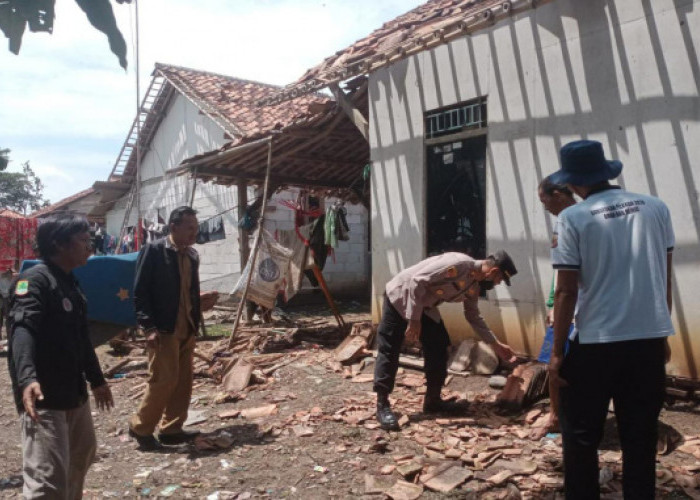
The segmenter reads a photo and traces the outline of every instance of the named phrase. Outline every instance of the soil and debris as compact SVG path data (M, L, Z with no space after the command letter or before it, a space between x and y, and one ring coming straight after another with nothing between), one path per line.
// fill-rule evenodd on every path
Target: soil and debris
M562 498L561 435L541 432L547 424L547 401L514 389L515 380L534 379L532 386L542 390L541 373L530 365L520 368L517 377L502 368L494 377L472 373L491 365L489 353L475 357L482 347L459 346L453 357L443 397L469 400L469 411L457 417L421 414L424 380L419 361L404 355L391 402L400 417L401 433L382 432L374 417L372 332L367 307L355 302L339 303L342 314L350 327L340 331L324 306L309 306L275 315L273 323L242 326L231 347L223 333L230 330L230 324L211 324L229 320L233 313L219 307L209 315L208 337L198 340L192 401L188 423L203 433L191 444L166 447L165 453L141 453L126 433L127 420L137 407L146 386L147 368L143 340L120 334L96 349L115 396L116 408L110 413L93 412L99 445L96 463L91 468L86 481L85 498L153 497L225 499L270 498L328 498L405 499L466 498L493 499ZM700 418L693 402L677 402L663 410L657 470L658 498L700 498ZM3 368L0 372L0 439L5 444L0 450L0 498L21 497L21 453L18 420L12 402L8 372ZM600 455L603 498L621 498L621 455L611 412Z

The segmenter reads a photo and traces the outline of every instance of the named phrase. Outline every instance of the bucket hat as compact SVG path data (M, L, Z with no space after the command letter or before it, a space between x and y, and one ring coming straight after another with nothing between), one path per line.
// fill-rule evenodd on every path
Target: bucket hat
M616 160L605 160L602 144L598 141L586 140L580 140L565 144L560 151L561 169L550 175L549 179L556 184L570 184L580 186L588 186L618 177L621 172L623 164Z

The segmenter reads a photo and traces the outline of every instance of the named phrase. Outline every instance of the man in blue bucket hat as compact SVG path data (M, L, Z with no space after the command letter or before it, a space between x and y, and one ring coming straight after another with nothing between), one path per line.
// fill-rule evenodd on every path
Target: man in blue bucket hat
M611 398L614 405L623 456L623 497L638 500L653 499L655 494L655 461L658 420L665 394L665 364L670 354L666 338L674 333L671 317L671 266L674 237L669 210L660 199L650 196L628 192L608 182L621 174L622 162L606 160L601 143L582 139L561 147L561 169L550 176L552 182L566 185L584 200L560 212L552 246L552 263L558 274L554 308L554 344L548 372L560 390L560 423L562 427L566 499L599 498L598 449ZM576 306L575 328L568 334ZM570 340L568 353L563 356L566 337Z

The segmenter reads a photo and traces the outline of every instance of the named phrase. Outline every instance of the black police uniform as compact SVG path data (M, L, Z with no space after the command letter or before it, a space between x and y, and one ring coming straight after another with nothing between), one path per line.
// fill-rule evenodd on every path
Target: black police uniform
M10 332L8 363L17 410L23 412L22 392L30 383L38 381L45 399L36 401L36 407L54 410L66 410L78 408L88 400L86 378L93 388L103 385L105 380L89 336L87 320L87 303L72 273L66 273L53 263L40 263L20 275L11 290L8 332Z

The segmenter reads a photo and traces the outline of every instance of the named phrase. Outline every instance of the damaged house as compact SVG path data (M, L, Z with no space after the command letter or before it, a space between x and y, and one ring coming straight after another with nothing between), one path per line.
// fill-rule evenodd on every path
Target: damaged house
M295 220L301 225L311 220L307 212L295 213L294 206L325 212L329 207L345 209L348 233L346 241L340 241L327 258L323 274L333 294L366 294L369 278L367 209L362 202L369 181L361 176L368 161L368 148L357 149L354 144L362 137L329 97L315 94L302 96L276 105L261 107L259 101L279 91L279 87L181 67L157 64L139 116L141 155L137 186L137 121L132 127L108 181L94 184L103 196L92 212L104 216L108 237L125 250L133 250L133 232L139 212L150 239L160 234L170 212L178 206L191 204L198 212L200 231L208 242L196 246L201 258L200 274L203 289L229 293L238 279L249 252L249 237L253 230L247 224L260 208L260 199L268 155L267 138L274 134L272 145L273 168L264 226L272 235L295 229ZM309 147L320 135L337 145L317 150Z
M559 168L558 149L569 140L584 138L601 140L608 156L622 161L625 166L619 182L627 189L659 196L670 206L677 238L674 259L673 290L675 336L670 339L673 352L668 374L698 380L700 314L696 306L700 280L700 206L698 202L700 143L692 138L700 135L700 65L699 60L700 4L698 0L657 1L595 0L583 2L571 0L432 0L382 26L346 49L338 51L268 102L278 102L363 76L368 76L368 126L372 167L371 210L373 320L379 321L384 286L392 275L426 257L456 247L478 258L502 246L514 257L519 273L512 287L498 287L482 298L480 308L497 335L519 351L536 356L543 341L545 308L553 273L549 258L553 221L540 204L537 193L539 181ZM472 335L457 304L445 304L442 312L453 340Z

